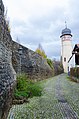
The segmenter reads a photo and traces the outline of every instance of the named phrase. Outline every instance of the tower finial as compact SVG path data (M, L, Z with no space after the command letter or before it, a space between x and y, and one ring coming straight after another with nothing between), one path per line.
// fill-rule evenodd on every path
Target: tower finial
M65 26L67 29L67 22L65 20Z

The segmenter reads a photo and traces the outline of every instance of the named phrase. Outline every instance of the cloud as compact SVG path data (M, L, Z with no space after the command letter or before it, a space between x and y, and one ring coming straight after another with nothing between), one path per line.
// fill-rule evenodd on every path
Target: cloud
M3 0L5 5L8 9L8 15L10 18L11 33L13 40L19 39L20 43L33 50L37 50L35 49L37 48L39 43L41 43L48 57L52 58L55 57L60 57L61 43L59 38L62 30L63 29L65 28L65 24L64 23L66 19L68 26L71 30L73 35L73 44L78 43L79 41L78 42L79 32L78 34L79 28L79 14L78 9L79 1L77 0L21 0L23 1L16 0L18 1L12 0Z

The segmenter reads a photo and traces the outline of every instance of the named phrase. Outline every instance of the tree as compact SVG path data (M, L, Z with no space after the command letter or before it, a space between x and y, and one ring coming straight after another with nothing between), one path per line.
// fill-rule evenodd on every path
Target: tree
M11 31L10 26L10 21L8 16L7 13L8 10L6 9L4 14L4 18L6 22L7 27L9 32Z
M36 52L42 56L43 58L47 58L47 57L43 49L41 44L39 44L37 50L36 48Z

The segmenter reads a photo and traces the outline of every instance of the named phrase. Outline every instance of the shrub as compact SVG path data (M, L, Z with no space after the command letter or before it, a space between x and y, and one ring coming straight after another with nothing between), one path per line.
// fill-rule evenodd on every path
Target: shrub
M30 83L29 87L28 85L28 90L30 93L30 95L31 97L36 96L41 96L42 89L41 85L37 82L33 83Z
M29 97L37 96L41 96L42 89L42 85L41 87L40 82L35 82L29 79L28 78L25 74L20 74L22 75L18 75L17 78L17 83L14 93L14 97L18 99L19 98L24 97L28 98Z
M21 99L19 98L26 97L27 99L28 95L29 97L28 92L24 91L18 91L16 88L15 91L14 95L16 99Z
M71 68L70 71L70 76L73 77L71 76L78 78L79 80L79 67L73 67L75 68Z
M37 49L36 52L37 53L42 56L42 57L46 59L47 57L44 51L42 51L39 49Z
M26 75L24 74L20 74L22 75L18 75L17 78L17 82L16 87L14 93L14 97L17 98L24 97L28 97L27 84L28 86L28 79Z
M46 59L47 57L43 49L41 44L39 44L37 50L36 48L36 53L37 53L42 56L42 57Z
M18 75L17 78L17 87L18 91L25 91L27 89L28 79L26 75L24 74L20 74L22 75Z
M50 67L54 70L53 63L54 62L50 59L47 59L47 62Z

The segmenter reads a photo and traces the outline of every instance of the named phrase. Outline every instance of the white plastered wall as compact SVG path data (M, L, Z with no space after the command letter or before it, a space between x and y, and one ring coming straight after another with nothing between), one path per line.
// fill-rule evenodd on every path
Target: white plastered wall
M71 36L69 35L64 35L64 37L63 35L61 39L62 41L62 46L61 51L62 49L61 53L62 57L62 62L65 74L66 73L68 72L68 61L69 59L72 55L72 45ZM64 61L64 58L66 58L66 61Z

